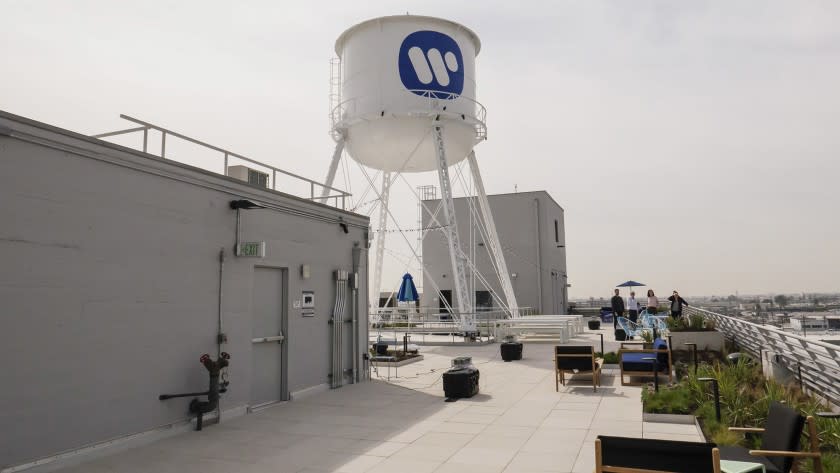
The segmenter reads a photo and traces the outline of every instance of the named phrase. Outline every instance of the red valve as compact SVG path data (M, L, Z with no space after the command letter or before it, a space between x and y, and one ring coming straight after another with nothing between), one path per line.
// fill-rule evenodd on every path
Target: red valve
M200 362L203 364L207 362L210 358L209 354L203 354L200 359Z
M222 352L221 355L222 358L226 359L230 359L230 355L226 352Z

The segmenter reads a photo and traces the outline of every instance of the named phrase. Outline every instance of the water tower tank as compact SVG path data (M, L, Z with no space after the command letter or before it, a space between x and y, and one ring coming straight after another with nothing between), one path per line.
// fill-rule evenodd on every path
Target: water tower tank
M465 159L475 144L485 138L484 108L475 101L475 58L480 48L480 41L474 32L458 23L433 17L404 15L377 18L352 26L337 39L335 49L342 62L341 104L332 112L333 127L344 134L347 150L352 158L367 166L387 171L418 172L435 170L437 158L432 131L435 118L442 123L447 163L451 165Z

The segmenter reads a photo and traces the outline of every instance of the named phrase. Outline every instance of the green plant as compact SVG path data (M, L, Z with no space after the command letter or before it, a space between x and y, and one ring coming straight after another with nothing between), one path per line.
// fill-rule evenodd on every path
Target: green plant
M707 319L703 316L699 314L692 314L687 317L676 317L678 318L669 317L666 321L669 330L673 332L690 331L711 331L715 329L716 325L713 319Z
M840 473L840 454L829 452L823 452L822 459L822 464L824 473ZM804 466L806 468L800 468L801 471L810 473L812 471L811 462L805 462L800 466Z
M795 384L783 384L763 376L760 365L743 357L735 364L717 362L699 364L697 376L690 370L679 368L679 372L686 371L677 385L660 389L659 394L644 389L642 393L645 412L672 413L692 413L698 417L706 438L720 445L739 444L756 449L761 440L760 436L744 436L728 431L728 426L747 427L760 427L765 425L770 403L780 401L806 415L812 415L828 408L820 400L805 393ZM827 419L816 417L816 426L823 455L824 471L840 473L840 422L834 419ZM717 422L712 385L697 378L711 377L718 381L722 419ZM811 471L811 462L802 462L800 471ZM805 433L802 442L803 447L810 441Z
M738 445L741 440L741 436L735 432L728 431L728 427L719 424L711 433L711 441L720 446L731 446Z
M691 394L688 388L681 384L673 386L661 388L659 392L644 389L642 394L645 412L654 413L677 414L691 414L694 410L696 406L693 404Z
M702 315L696 314L691 314L688 318L688 327L692 330L698 331L704 329L705 325L705 319Z
M682 331L686 330L686 322L684 318L680 317L675 318L671 317L666 318L666 323L670 331Z
M653 341L653 334L650 330L645 330L641 332L641 336L644 342L647 343L652 343Z
M616 352L607 352L605 355L600 352L596 352L596 358L603 358L603 364L618 364L618 356Z
M680 361L676 361L673 363L674 367L675 375L677 380L681 380L685 378L688 374L688 364L684 362Z

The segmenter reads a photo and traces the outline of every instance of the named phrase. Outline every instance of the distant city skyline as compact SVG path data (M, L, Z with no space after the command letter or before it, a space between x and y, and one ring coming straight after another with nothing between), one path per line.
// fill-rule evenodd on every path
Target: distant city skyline
M611 293L615 284L635 278L667 297L674 288L685 294L840 292L840 221L835 217L840 195L840 121L836 120L840 104L840 3L764 1L726 2L531 2L527 8L508 2L458 3L436 0L420 3L311 1L306 3L189 1L171 3L157 0L129 4L99 0L76 1L35 0L3 3L0 30L0 109L89 135L121 128L117 115L126 112L317 180L324 179L334 145L327 132L329 62L336 37L353 24L373 17L406 13L445 17L473 28L483 43L477 62L478 100L488 108L488 140L476 148L488 194L546 189L565 210L567 260L571 299ZM395 248L385 277L397 283L410 249ZM406 189L393 202L404 207L404 227L415 228L417 214ZM359 174L355 183L341 176L337 182L361 198ZM409 186L434 183L432 175L408 177Z
M716 298L725 299L731 296L737 297L740 301L745 302L760 297L766 297L782 295L796 297L801 297L803 292L760 292L749 294L740 293L738 294L733 293L729 294L689 294L681 292L680 295L684 297L711 298ZM806 298L821 297L840 298L840 292L804 292ZM600 299L598 298L608 299L613 295L612 291L609 295L599 295L580 297L573 297L572 300L579 300ZM634 288L637 298L646 294L647 289L638 287ZM621 297L625 297L629 296L629 291L625 288L619 288ZM663 295L657 294L660 299L666 298L672 294L669 292Z

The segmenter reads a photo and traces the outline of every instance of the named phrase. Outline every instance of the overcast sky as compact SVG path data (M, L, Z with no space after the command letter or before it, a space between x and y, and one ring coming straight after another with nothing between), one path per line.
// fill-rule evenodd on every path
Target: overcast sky
M474 29L483 43L477 62L478 100L488 108L489 139L476 149L488 193L546 189L564 208L571 297L608 296L615 283L637 279L665 294L676 288L687 295L840 290L840 2L783 1L654 2L646 1L411 2L381 1L234 2L202 1L88 1L0 0L0 109L86 134L121 129L120 112L150 121L322 181L334 145L327 133L329 63L336 37L349 26L375 16L409 13L446 17Z

